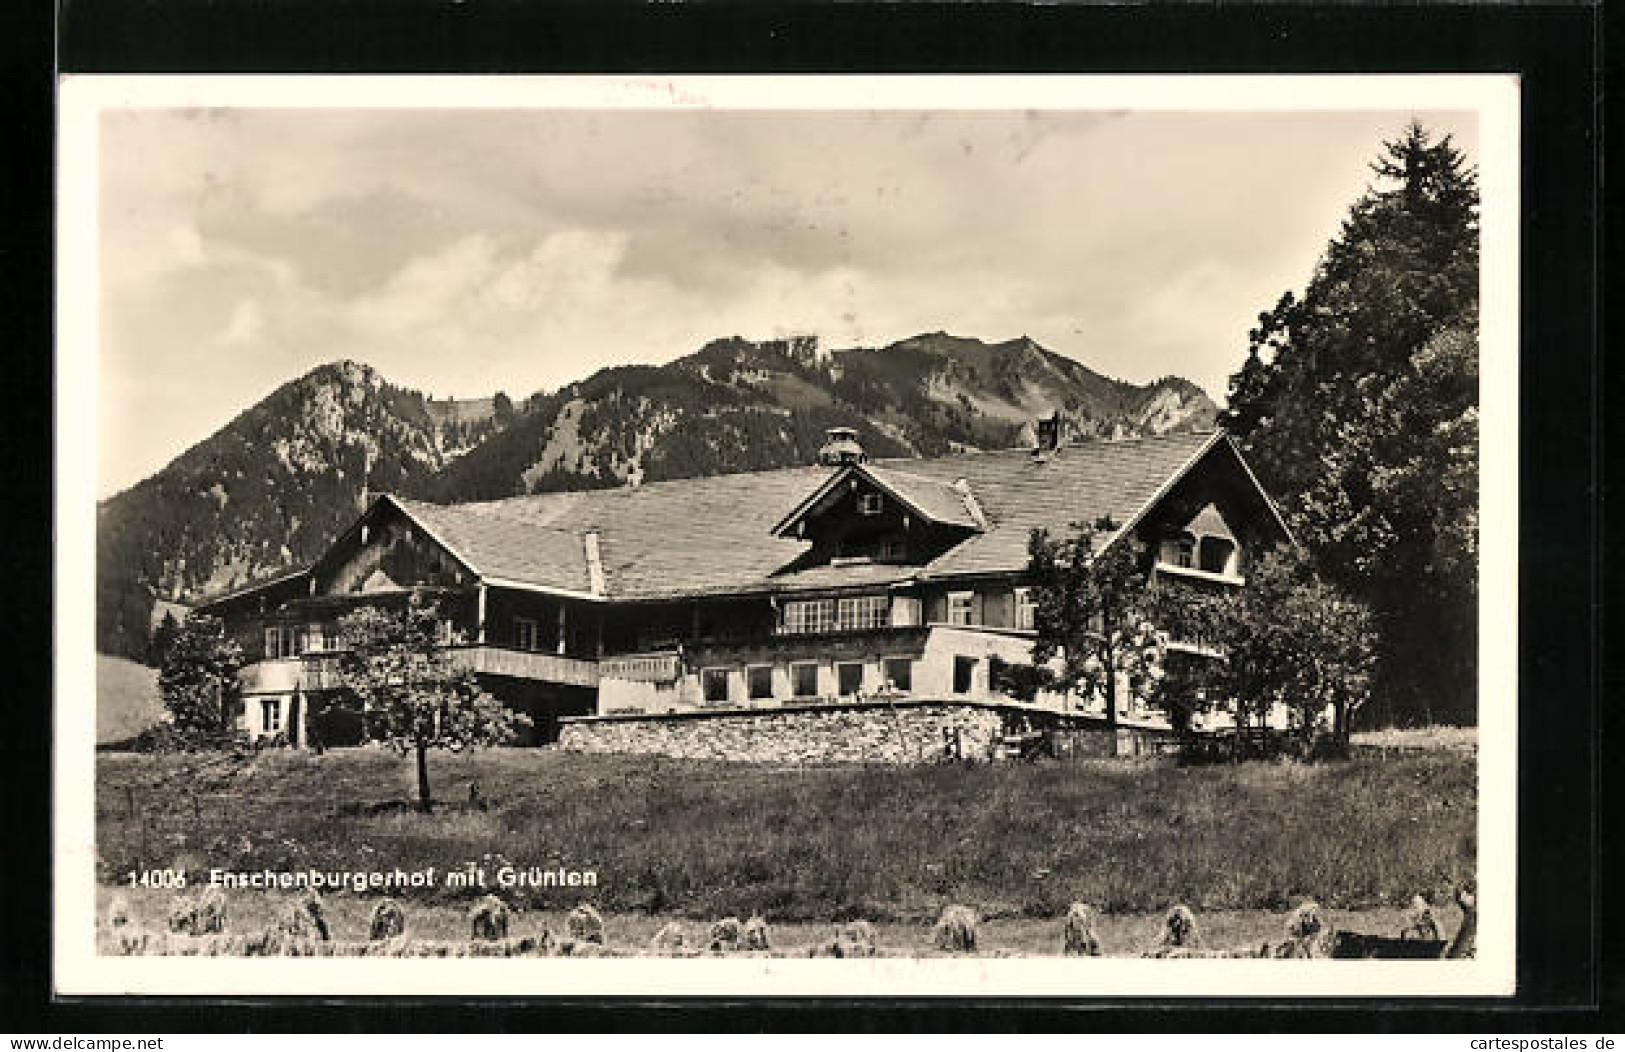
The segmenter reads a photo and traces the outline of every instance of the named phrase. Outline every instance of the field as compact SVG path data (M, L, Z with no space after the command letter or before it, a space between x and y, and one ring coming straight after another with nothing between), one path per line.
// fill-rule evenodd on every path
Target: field
M509 900L529 914L551 917L586 899L635 933L675 916L703 920L761 912L776 926L863 918L917 933L949 903L970 903L1019 944L1055 941L1056 918L1075 900L1091 903L1132 943L1171 903L1185 902L1205 917L1248 916L1241 928L1278 934L1280 914L1308 896L1330 909L1372 916L1376 932L1417 892L1448 903L1450 886L1474 875L1475 757L1458 749L1423 750L1316 765L1289 763L1181 768L1165 761L852 768L787 768L566 754L553 750L507 750L431 757L431 776L444 804L429 816L411 810L411 761L371 748L319 754L273 751L242 761L214 755L101 754L98 758L98 860L102 883L119 885L128 873L166 866L188 870L194 885L211 869L297 871L534 866L596 872L596 889L520 889ZM409 910L452 931L478 892L439 886L410 897ZM233 891L233 908L253 911L262 892ZM131 906L144 910L145 890L137 888ZM369 905L343 895L358 915ZM473 782L483 806L468 804ZM1023 923L1047 934L1023 936Z
M125 658L98 654L96 663L97 715L96 741L100 744L127 740L158 723L166 713L158 691L157 671Z

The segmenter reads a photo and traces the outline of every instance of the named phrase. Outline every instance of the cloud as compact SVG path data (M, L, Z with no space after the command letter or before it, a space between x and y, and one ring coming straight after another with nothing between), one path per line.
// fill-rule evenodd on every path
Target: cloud
M263 316L257 301L251 299L239 300L232 312L220 337L220 342L227 345L251 345L261 333L263 326Z
M718 336L816 331L826 346L876 345L935 328L996 340L1025 333L1108 374L1138 381L1177 372L1221 395L1256 313L1307 278L1316 257L1370 177L1366 164L1409 113L1223 114L1048 112L389 111L293 110L115 111L102 123L102 370L106 419L122 418L113 400L143 407L142 419L104 441L110 479L133 482L290 377L338 356L368 360L393 381L442 395L521 394L575 380L606 364L666 361ZM1472 120L1436 113L1423 118L1473 149Z

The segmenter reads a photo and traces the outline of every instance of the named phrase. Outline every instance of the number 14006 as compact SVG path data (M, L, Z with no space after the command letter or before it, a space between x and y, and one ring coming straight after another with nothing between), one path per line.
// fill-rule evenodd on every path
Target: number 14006
M131 887L164 888L176 889L186 887L187 875L184 870L164 869L153 869L142 871L131 871L127 873L126 879Z

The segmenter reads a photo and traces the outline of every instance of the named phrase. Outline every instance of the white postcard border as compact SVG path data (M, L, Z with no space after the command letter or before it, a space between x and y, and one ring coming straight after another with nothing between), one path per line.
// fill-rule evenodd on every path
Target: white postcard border
M61 995L129 994L272 995L917 995L1085 997L1155 995L1294 997L1507 995L1514 991L1517 812L1517 729L1519 88L1516 76L1488 75L613 77L65 76L60 80L58 142L54 699L54 983ZM101 112L114 108L239 107L288 108L657 108L950 110L957 109L1120 109L1203 112L1472 110L1479 115L1481 214L1481 420L1478 954L1460 961L1250 961L1027 958L820 960L758 959L530 959L488 960L121 958L96 955L94 587L98 298L98 127Z

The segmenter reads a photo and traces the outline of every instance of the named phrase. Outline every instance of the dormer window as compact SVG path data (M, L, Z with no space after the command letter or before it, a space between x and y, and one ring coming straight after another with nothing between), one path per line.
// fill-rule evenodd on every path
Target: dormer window
M1199 568L1206 572L1218 574L1233 574L1232 563L1236 549L1234 542L1226 538L1215 536L1205 536L1201 539L1199 551Z
M858 510L861 515L880 515L883 511L883 498L881 494L873 492L865 492L858 495Z

